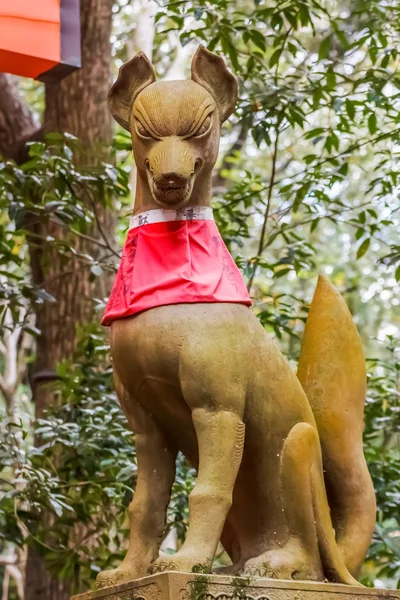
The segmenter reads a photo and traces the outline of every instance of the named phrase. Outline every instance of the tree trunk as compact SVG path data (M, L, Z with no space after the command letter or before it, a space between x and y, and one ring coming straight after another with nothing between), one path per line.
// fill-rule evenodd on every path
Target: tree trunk
M83 67L61 82L49 84L46 89L46 106L44 124L44 132L69 132L78 137L87 152L76 158L87 165L96 164L99 155L104 155L105 149L109 148L112 140L112 123L107 104L107 93L111 83L111 46L112 10L113 0L81 0L82 61ZM32 276L35 284L44 288L56 299L54 303L47 302L36 307L36 324L42 333L38 336L33 390L33 394L36 405L36 416L40 416L53 402L53 395L43 383L55 374L57 363L71 355L76 342L76 326L90 320L93 315L92 299L97 282L89 282L87 270L78 260L70 260L66 266L57 251L45 240L50 238L65 239L66 234L52 222L30 225L30 232L43 236L40 243L35 235L35 244L30 247ZM5 158L12 158L20 163L27 159L26 141L43 137L43 130L38 128L29 109L20 97L13 77L0 73L0 154ZM48 573L42 557L29 547L26 575L26 600L69 600L70 582L59 582ZM96 210L102 231L111 241L114 236L114 216L99 203ZM93 249L79 239L79 250L93 254ZM100 237L99 231L93 231L91 237Z
M0 154L6 159L12 159L22 163L27 156L26 147L26 142L38 134L39 129L29 109L19 95L17 86L15 80L11 75L0 73Z
M68 132L78 137L86 152L77 156L77 161L86 165L96 165L99 156L108 152L112 141L112 121L107 104L107 93L111 84L111 56L112 0L81 0L82 59L83 67L61 82L46 85L45 132ZM33 382L33 393L36 409L36 416L40 416L53 402L53 395L46 384L55 372L59 362L72 354L76 340L76 326L93 319L93 297L97 283L89 281L87 266L74 257L66 264L53 245L43 240L50 238L68 239L68 233L51 222L34 225L34 233L42 236L41 246L37 248L37 239L35 235L35 247L31 245L31 266L34 283L42 287L55 298L56 302L44 302L36 311L36 325L41 332L37 340L37 348ZM26 600L68 600L70 593L69 582L61 583L53 579L46 569L41 557L31 547L28 554L26 581ZM96 210L103 231L109 239L113 240L115 222L112 214L99 203ZM93 254L93 247L84 240L74 238L74 246L82 252ZM99 232L93 231L92 236L99 237Z
M83 67L61 82L48 85L46 89L46 106L44 124L44 132L67 131L78 137L87 152L78 157L78 161L95 165L99 155L104 155L104 149L109 148L112 140L112 122L107 105L107 93L111 83L111 56L112 0L81 0L82 61ZM87 270L78 260L70 260L66 266L53 246L44 240L51 238L65 239L66 234L53 223L30 224L30 232L42 236L42 242L35 236L35 244L30 247L32 276L35 284L44 288L56 299L54 303L47 302L36 307L36 326L42 331L37 340L37 346L33 392L36 408L36 416L40 416L53 402L53 395L44 384L56 371L57 363L71 355L76 342L76 326L90 320L93 315L92 297L96 283L89 282ZM13 77L0 73L0 152L3 157L22 162L27 158L26 141L42 135L43 131L38 128L27 106L20 97ZM70 582L60 582L50 575L41 556L29 547L26 575L26 600L65 600L69 598ZM96 208L102 231L113 240L114 234L114 216L100 204ZM93 254L92 249L79 239L79 250ZM91 237L99 237L99 231L93 231Z
M29 548L28 551L28 558L26 571L25 600L33 599L38 600L69 600L70 596L70 587L69 582L61 582L54 578L50 575L41 556Z

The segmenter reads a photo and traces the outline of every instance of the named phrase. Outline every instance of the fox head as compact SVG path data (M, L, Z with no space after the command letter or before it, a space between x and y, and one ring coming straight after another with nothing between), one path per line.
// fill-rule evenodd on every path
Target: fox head
M108 99L111 112L117 122L131 133L133 150L138 174L136 202L144 209L159 206L166 208L179 208L189 204L206 204L210 202L211 186L211 173L217 159L221 124L232 114L237 98L237 82L227 69L222 59L200 45L193 58L191 68L192 80L157 82L152 64L142 52L120 67L118 78L110 90Z

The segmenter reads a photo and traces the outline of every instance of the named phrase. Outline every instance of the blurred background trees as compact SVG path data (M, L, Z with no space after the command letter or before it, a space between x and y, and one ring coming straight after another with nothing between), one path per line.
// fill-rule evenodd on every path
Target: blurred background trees
M152 0L81 0L83 68L60 83L48 85L0 74L0 526L0 578L4 600L66 600L71 592L90 587L98 571L116 564L123 556L126 540L126 507L133 493L136 471L134 445L112 388L107 332L99 327L100 316L116 270L134 198L135 172L127 133L112 125L105 96L118 66L141 49L152 59L159 77L173 79L189 76L190 59L199 42L223 55L238 78L241 94L235 114L223 130L220 157L214 176L214 212L223 237L242 270L262 325L276 338L295 369L304 323L318 273L326 274L346 298L362 337L368 362L369 388L366 409L365 448L378 499L378 524L363 575L364 584L398 587L400 579L400 361L399 357L400 299L399 192L400 6L397 1L228 0L157 3ZM182 542L187 524L187 494L193 484L194 473L180 456L163 549L168 552ZM222 549L218 561L227 561Z

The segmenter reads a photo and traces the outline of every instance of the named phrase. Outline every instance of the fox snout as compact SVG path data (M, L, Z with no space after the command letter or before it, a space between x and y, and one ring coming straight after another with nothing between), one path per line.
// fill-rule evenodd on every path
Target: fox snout
M163 173L157 177L153 177L149 183L153 196L158 203L166 205L183 205L189 199L192 187L192 181L193 177L186 177L175 172L170 172L168 173Z
M187 178L175 172L171 172L167 173L164 173L159 177L155 180L156 185L162 188L181 188L187 184Z
M183 205L189 200L193 187L196 174L200 165L200 159L193 155L188 144L181 140L168 138L162 141L156 142L153 148L150 152L146 161L146 169L149 186L153 196L158 203L166 205Z

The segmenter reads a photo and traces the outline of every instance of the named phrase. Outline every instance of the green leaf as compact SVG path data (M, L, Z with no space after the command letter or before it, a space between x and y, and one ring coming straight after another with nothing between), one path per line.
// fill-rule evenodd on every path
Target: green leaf
M300 187L296 194L295 199L293 203L292 208L293 213L296 213L302 202L306 196L308 192L311 185L311 182L307 182Z
M292 270L291 268L283 268L278 270L273 273L274 278L280 278L284 276Z
M381 62L381 68L386 69L389 63L390 59L390 54L388 53L386 54L385 54Z
M326 75L327 88L332 89L335 87L336 83L336 77L335 72L331 69L329 69Z
M300 9L299 15L302 26L305 27L311 22L311 18L309 10L307 8L305 3L303 3Z
M376 115L375 113L371 113L368 119L368 128L370 133L373 134L377 131L377 120Z
M319 60L322 60L328 57L331 45L331 36L329 35L322 41L319 48L318 57Z
M355 237L357 241L362 238L365 234L365 232L363 228L358 228L356 232Z
M370 238L366 238L361 244L358 249L357 251L356 258L357 260L364 256L368 250L370 245Z
M305 133L303 137L305 138L303 139L312 139L318 137L325 133L326 129L327 128L321 127L317 127Z
M381 31L379 31L378 34L378 38L381 44L382 48L386 48L388 44L388 39L386 35Z
M272 67L278 63L281 55L282 53L282 48L278 48L272 55L269 61L269 66Z
M396 270L395 273L395 277L397 282L399 282L400 280L400 265L399 265Z
M355 109L355 103L349 99L347 98L345 102L346 111L350 119L354 120L356 112Z
M271 28L276 31L281 29L283 25L283 20L281 16L279 11L275 12L271 20Z
M63 134L56 132L52 133L47 133L45 136L46 141L50 141L63 142L64 140L65 139Z
M298 13L295 12L290 9L292 8L288 8L285 10L284 8L283 12L286 18L290 24L293 29L297 29L298 25Z
M320 219L319 217L314 220L313 220L311 224L310 231L311 233L315 231L320 221Z
M346 35L344 31L337 28L335 28L335 35L345 50L346 49L347 49L349 45L349 42Z
M223 50L229 57L231 61L233 67L236 71L240 70L240 66L238 61L237 52L236 48L228 37L224 36L221 40L221 45Z
M218 33L209 43L207 47L210 52L214 51L218 44L220 40L220 36Z
M319 107L321 103L321 99L323 98L323 91L322 89L319 85L313 92L312 96L313 108L314 110L318 108Z
M253 29L249 32L249 34L250 38L256 46L262 50L264 53L266 50L266 42L264 37L260 31Z
M375 64L378 53L378 49L376 44L373 38L372 37L368 52L372 61L373 64Z

